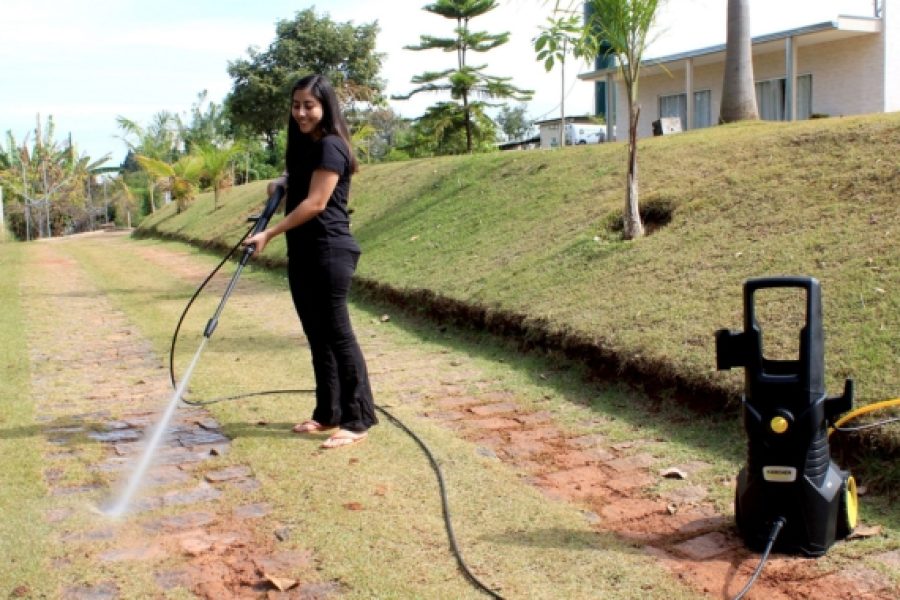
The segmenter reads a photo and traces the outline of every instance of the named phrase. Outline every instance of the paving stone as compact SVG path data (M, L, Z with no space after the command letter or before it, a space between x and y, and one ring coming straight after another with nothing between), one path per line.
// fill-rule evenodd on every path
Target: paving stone
M104 443L115 443L136 441L141 438L141 434L137 431L133 429L118 429L116 430L97 432L92 432L88 434L88 437L96 441Z
M257 490L261 487L261 483L256 478L244 478L242 479L232 480L225 484L234 489L246 492L249 492Z
M250 467L243 465L237 465L214 471L212 471L205 474L204 478L211 483L217 483L237 479L245 478L252 475L252 470Z
M500 402L502 403L483 404L467 407L467 411L475 415L484 417L513 412L516 412L520 407L516 404L512 402Z
M210 431L202 429L196 429L189 432L176 434L176 438L180 444L188 448L210 444L215 444L230 443L230 439L216 431Z
M213 513L202 511L196 511L152 520L145 523L144 528L151 532L157 533L161 531L182 531L192 529L198 529L216 522L217 518Z
M635 472L625 472L618 476L607 479L605 485L610 489L624 492L648 486L655 482L654 478L649 473Z
M198 426L204 429L209 430L220 430L220 425L217 420L211 417L204 417L194 421Z
M574 446L584 449L597 447L601 445L605 442L605 438L602 434L596 433L598 434L590 434L568 439L568 442Z
M144 544L137 546L112 549L99 554L98 559L103 562L112 563L130 561L151 561L165 556L165 552L160 546Z
M622 472L648 468L656 461L650 454L638 454L632 456L606 461L606 465L618 472Z
M667 491L661 495L663 498L671 502L682 504L688 504L701 502L708 497L708 491L704 486L698 485L683 485Z
M187 482L193 479L190 475L173 465L162 465L152 468L146 475L143 484L147 486L164 486Z
M70 508L63 507L59 508L49 509L45 514L45 520L49 523L59 523L69 518L73 514L73 510Z
M313 564L313 556L312 552L305 550L286 550L273 553L271 555L254 558L254 563L260 571L273 575L292 573L300 569L305 568Z
M626 499L613 501L600 509L600 514L605 520L613 522L617 524L643 519L654 514L660 514L666 511L665 503L655 500L654 499Z
M202 485L191 490L175 490L167 493L162 496L162 504L167 507L213 501L221 497L222 492L210 486L206 486Z
M341 585L336 582L325 582L321 583L312 583L302 584L297 588L299 600L324 600L333 596L337 596L341 595Z
M530 426L549 422L553 420L553 416L548 411L538 411L540 412L518 414L514 418L515 420L523 425Z
M674 549L685 556L694 560L706 560L729 551L738 545L726 535L720 532L713 532L690 539L674 546Z
M464 420L464 424L469 427L491 430L495 430L515 428L521 426L516 421L510 418L494 417L489 418Z
M116 585L110 582L89 586L84 586L70 587L66 588L62 591L61 600L115 600L119 598L119 591Z
M267 503L256 503L252 504L235 507L232 514L237 518L260 518L268 515L271 511L271 506Z

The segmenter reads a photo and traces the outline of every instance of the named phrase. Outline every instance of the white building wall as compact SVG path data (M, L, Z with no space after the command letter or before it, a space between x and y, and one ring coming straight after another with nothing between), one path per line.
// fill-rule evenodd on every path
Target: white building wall
M799 46L797 61L797 75L812 74L812 112L834 116L871 113L900 109L900 43L886 62L883 52L883 35L859 35L844 40L821 44ZM659 96L685 92L685 69L683 65L667 65L668 71L656 66L642 68L639 83L639 101L641 112L638 128L638 137L652 136L652 121L659 118ZM724 62L709 65L693 67L694 91L711 90L710 120L712 124L718 123L724 72ZM758 81L785 77L786 69L784 50L754 55L754 79ZM628 110L623 83L617 82L617 127L620 132L628 132ZM900 32L900 11L895 7L895 26ZM882 73L892 72L886 89L882 79ZM627 140L627 133L618 137Z
M900 2L894 0L890 2L883 0L883 33L884 45L883 54L885 58L884 73L884 80L886 84L883 111L888 112L900 110Z

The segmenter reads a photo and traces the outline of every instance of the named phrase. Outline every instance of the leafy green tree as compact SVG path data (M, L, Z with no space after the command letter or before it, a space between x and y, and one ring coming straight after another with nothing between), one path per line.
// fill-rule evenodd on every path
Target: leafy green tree
M229 63L228 72L233 81L233 88L224 102L234 127L243 128L247 134L263 136L270 150L274 150L277 133L284 128L288 115L288 97L291 86L303 75L317 73L328 77L342 101L349 105L360 103L377 104L381 102L384 83L378 78L383 56L375 51L377 22L355 26L351 23L334 23L327 15L320 17L311 8L296 13L295 19L279 21L276 26L276 38L264 52L253 48L248 49L249 56Z
M567 56L571 53L577 56L585 56L580 44L582 29L580 20L576 15L548 17L548 25L541 27L541 34L533 40L538 61L543 62L546 71L550 72L558 61L561 68L560 130L560 146L566 145L565 125L565 65Z
M466 151L472 153L474 146L473 130L476 116L483 113L487 103L474 100L475 97L498 98L511 98L517 100L529 100L534 92L517 88L509 83L512 78L487 75L483 71L486 65L472 66L466 63L468 51L484 53L505 43L509 40L509 33L492 34L469 30L469 21L494 9L497 5L496 0L439 0L426 6L424 10L456 22L455 37L443 38L426 35L420 36L420 45L405 48L416 51L437 49L447 52L456 52L457 67L438 71L429 71L412 78L411 82L418 86L406 95L396 95L394 99L404 100L423 92L450 92L453 102L441 102L422 117L431 120L435 123L451 124L464 129L466 138ZM446 137L436 145L446 146ZM443 135L444 127L437 127L436 131Z
M230 144L232 136L232 129L224 106L208 100L208 92L204 90L198 94L196 103L192 105L190 113L191 121L186 124L179 118L177 119L180 136L184 142L184 153L190 153L194 147L210 146L222 148Z
M33 144L29 147L27 135L21 143L17 143L11 132L7 132L7 147L0 146L0 177L7 197L10 228L17 237L29 240L33 237L47 237L61 234L72 229L90 208L86 200L92 174L110 157L93 160L87 155L78 153L70 136L64 144L54 139L55 126L51 115L44 124L38 115L36 122Z
M460 105L454 102L442 102L429 107L424 115L416 120L409 134L400 145L400 149L410 157L418 158L439 155L462 154L468 152L473 140L472 151L485 152L495 150L496 126L494 122L484 111L482 105L471 106L468 115L470 129L465 128L466 113ZM471 131L471 136L465 135Z
M533 122L526 117L526 106L523 104L516 107L512 108L505 104L501 109L496 120L507 139L508 140L522 139L532 127Z
M755 91L749 16L749 0L728 0L727 11L727 26L726 49L722 97L719 122L726 123L743 120L755 120L759 118Z
M644 230L639 211L639 199L637 157L637 130L640 108L637 102L640 67L644 52L649 42L648 35L655 18L660 0L587 0L593 10L589 22L584 25L582 42L589 55L598 55L604 42L618 60L627 98L629 121L628 163L626 187L626 202L624 216L624 237L629 240L643 236Z

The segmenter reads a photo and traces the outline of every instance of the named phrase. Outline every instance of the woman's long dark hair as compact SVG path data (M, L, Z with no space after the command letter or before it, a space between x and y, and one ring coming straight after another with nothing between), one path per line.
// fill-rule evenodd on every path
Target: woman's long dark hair
M318 127L322 135L334 134L339 136L346 144L350 159L351 172L355 173L358 169L358 163L352 148L349 129L341 111L340 105L333 87L328 79L324 75L313 74L303 77L293 85L290 96L292 100L295 92L299 90L309 91L321 104L323 108L323 115ZM300 130L292 115L290 115L288 125L288 137L286 155L286 165L289 171L302 158L305 136Z

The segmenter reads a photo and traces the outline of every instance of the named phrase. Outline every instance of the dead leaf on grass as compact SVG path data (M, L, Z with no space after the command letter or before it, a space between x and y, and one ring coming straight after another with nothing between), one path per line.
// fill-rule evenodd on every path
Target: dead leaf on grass
M660 475L665 478L674 479L684 480L688 478L688 474L683 470L676 467L672 467L660 471Z
M268 574L269 573L264 573L264 578L280 591L283 592L288 590L298 585L299 581L293 579L276 577Z
M386 496L388 491L388 487L383 484L379 484L375 486L374 495L379 496Z
M360 511L364 509L362 503L358 502L350 502L343 504L344 508L351 511Z
M852 533L847 536L847 540L858 539L863 539L876 536L881 534L883 530L882 525L865 526L867 525L858 525Z

